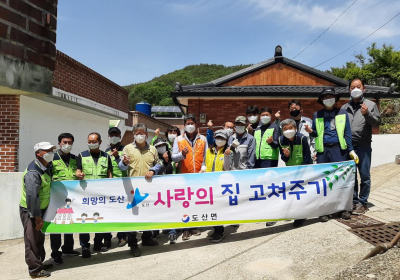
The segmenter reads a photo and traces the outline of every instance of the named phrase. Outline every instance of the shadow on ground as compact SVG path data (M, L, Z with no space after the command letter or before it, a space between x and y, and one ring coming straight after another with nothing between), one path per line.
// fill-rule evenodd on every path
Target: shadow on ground
M129 247L127 246L123 247L123 251L119 250L114 252L111 252L116 249L122 249L117 247L116 248L117 239L113 237L112 246L107 253L92 253L92 257L87 259L83 259L80 257L64 257L64 264L55 266L53 270L61 270L92 265L133 258L129 253ZM139 246L142 252L142 256L146 256L166 253L174 251L183 250L195 247L212 246L217 246L208 239L208 235L203 233L213 228L199 228L204 238L173 244L169 244L168 238L168 234L160 234L161 237L158 240L159 245L153 247L143 246ZM237 233L238 228L230 226L225 227L225 233L226 235L224 239L221 243L227 243L247 240L273 234L280 234L294 229L292 222L288 221L287 223L278 226L268 227L256 230ZM311 219L306 221L304 225L305 227L318 222L318 219ZM263 243L268 241L267 239Z

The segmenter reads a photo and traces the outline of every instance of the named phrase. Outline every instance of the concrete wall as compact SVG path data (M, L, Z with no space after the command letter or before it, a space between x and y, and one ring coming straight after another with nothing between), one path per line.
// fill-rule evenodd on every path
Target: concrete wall
M26 96L20 96L20 128L19 137L20 141L19 160L19 170L23 172L34 156L33 145L42 141L48 141L55 145L58 143L58 135L64 132L72 133L75 137L75 141L72 153L77 154L87 149L87 135L91 132L97 132L101 134L103 141L101 145L101 149L105 150L108 144L108 137L109 119L47 102Z
M374 167L385 164L390 163L394 163L396 155L400 155L400 134L379 134L377 135L373 135L372 140L372 167Z
M14 172L10 173L0 173L0 178L2 191L2 195L0 197L0 218L2 222L2 226L0 228L0 240L12 239L19 238L23 236L23 228L20 220L19 213L19 203L21 192L22 178L22 173L18 172Z

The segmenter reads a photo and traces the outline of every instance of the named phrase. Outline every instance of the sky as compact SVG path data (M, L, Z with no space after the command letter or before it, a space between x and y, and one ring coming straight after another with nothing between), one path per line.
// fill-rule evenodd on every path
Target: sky
M333 26L305 51L294 59L299 62L313 67L334 56L363 39L400 12L400 0L348 0L321 1L298 0L133 0L60 0L58 4L57 40L56 48L82 63L121 86L150 80L155 77L192 65L203 63L214 64L221 64L226 66L258 63L274 56L275 45L282 45L283 56L291 59L311 43L343 13L348 7L352 5L336 22ZM384 43L400 48L400 14L377 32L350 50L317 68L323 70L342 66L348 61L354 60L354 54L362 53L366 55L366 48L374 42L380 47Z

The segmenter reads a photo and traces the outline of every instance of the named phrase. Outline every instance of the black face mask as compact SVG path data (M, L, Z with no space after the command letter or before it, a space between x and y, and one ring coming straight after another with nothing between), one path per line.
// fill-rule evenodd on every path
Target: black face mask
M300 115L300 110L292 110L294 111L290 111L290 114L292 117L296 117Z

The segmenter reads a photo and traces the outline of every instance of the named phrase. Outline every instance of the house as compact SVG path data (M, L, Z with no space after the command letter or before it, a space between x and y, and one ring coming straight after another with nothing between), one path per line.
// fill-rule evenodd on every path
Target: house
M282 56L282 47L276 46L274 57L231 74L204 84L182 86L178 83L171 95L176 105L180 107L184 114L191 113L198 117L202 126L206 124L208 120L212 120L215 125L221 125L226 121L233 121L237 115L245 115L246 106L255 105L259 107L269 106L274 113L280 111L282 119L289 118L288 101L298 99L302 102L303 110L303 115L311 118L314 112L322 108L317 102L317 98L325 87L332 87L343 95L339 103L339 107L348 101L348 81L342 79ZM371 99L379 104L380 99L398 98L400 94L387 87L366 85L365 97Z
M61 207L63 208L58 208L56 215L54 219L54 223L57 224L73 224L73 220L72 215L74 213L72 209L73 208L67 208Z

